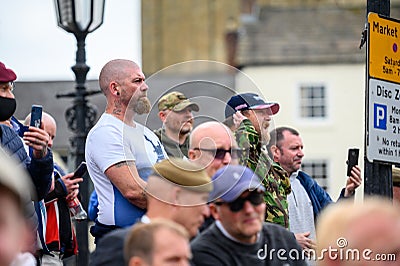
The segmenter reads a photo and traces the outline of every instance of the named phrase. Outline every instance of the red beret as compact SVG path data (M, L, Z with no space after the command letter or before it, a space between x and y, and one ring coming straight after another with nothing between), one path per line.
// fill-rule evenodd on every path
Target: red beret
M0 82L4 83L9 82L16 80L17 77L13 70L6 68L4 64L1 61L0 63Z

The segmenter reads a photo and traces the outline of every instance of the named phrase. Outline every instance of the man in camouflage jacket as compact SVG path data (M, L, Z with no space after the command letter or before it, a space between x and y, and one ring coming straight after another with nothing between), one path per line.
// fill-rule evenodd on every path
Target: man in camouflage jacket
M225 111L225 115L228 120L231 119L231 125L236 128L235 134L239 147L243 148L244 152L240 159L240 164L245 165L252 169L262 180L263 185L266 187L264 198L267 207L266 212L266 221L281 225L287 228L289 227L287 195L291 192L290 182L288 175L279 164L275 163L268 155L265 145L269 142L269 135L268 128L270 124L271 116L275 114L279 111L279 104L275 103L267 103L260 97L253 93L244 93L238 95L232 96L228 102Z

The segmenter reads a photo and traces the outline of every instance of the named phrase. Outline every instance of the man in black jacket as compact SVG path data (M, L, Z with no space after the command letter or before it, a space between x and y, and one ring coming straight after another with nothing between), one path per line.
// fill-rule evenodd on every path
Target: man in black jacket
M281 226L270 223L263 223L266 205L263 199L264 188L258 176L249 168L237 165L229 165L218 170L212 178L214 188L210 195L209 200L213 202L210 206L211 213L216 221L192 241L191 246L193 257L193 262L196 266L211 265L306 265L299 246L296 241L294 235Z

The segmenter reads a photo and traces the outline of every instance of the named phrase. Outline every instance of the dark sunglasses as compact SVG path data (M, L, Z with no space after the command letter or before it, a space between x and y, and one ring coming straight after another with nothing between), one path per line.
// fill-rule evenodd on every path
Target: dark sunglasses
M237 159L241 157L243 152L243 149L232 148L227 150L218 148L218 149L197 148L195 148L193 149L196 150L197 150L210 152L214 154L214 158L217 159L221 159L221 160L225 158L226 153L230 153L232 159Z
M243 209L243 207L246 201L249 201L253 206L257 206L264 202L263 195L262 191L257 190L253 190L255 191L250 192L248 196L243 198L239 198L235 200L232 202L228 202L220 201L214 202L214 204L219 205L227 204L232 212L238 212Z

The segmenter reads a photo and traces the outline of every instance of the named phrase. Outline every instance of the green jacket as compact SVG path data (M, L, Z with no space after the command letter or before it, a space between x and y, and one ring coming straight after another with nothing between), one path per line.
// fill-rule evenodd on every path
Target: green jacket
M240 164L245 165L253 170L262 180L263 185L266 187L264 198L266 205L266 221L284 226L285 228L289 228L289 221L287 196L291 191L290 180L286 171L278 164L272 161L267 152L265 147L263 147L259 139L259 135L249 119L244 119L235 133L235 134L239 147L244 149L245 151L240 159Z
M187 136L184 143L180 145L180 144L169 138L165 133L165 129L161 128L154 130L154 132L160 140L163 145L166 152L169 157L176 157L181 158L188 157L189 141L189 136Z

